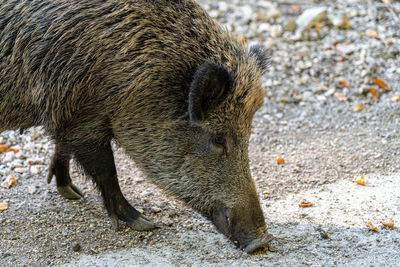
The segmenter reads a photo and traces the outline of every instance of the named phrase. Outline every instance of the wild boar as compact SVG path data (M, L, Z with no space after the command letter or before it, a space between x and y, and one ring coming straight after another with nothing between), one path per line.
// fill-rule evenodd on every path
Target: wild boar
M193 0L34 0L3 0L0 6L0 131L42 126L56 144L48 178L49 183L55 175L59 193L72 200L83 195L72 182L69 173L69 162L72 156L100 190L107 210L116 226L120 219L135 230L149 230L155 225L131 206L122 194L119 186L110 142L114 140L153 182L211 220L218 230L250 253L271 241L272 237L267 231L264 218L249 167L248 150L250 131L253 116L263 103L264 95L261 79L267 64L267 52L259 46L246 47L217 23Z

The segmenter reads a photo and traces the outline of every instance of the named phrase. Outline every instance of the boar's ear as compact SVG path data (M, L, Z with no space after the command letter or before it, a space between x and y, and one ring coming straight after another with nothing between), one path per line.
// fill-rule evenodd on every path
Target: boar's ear
M189 99L189 118L190 122L194 122L204 120L209 112L222 103L233 86L234 84L234 80L232 76L225 67L209 62L204 62L198 69L195 74L192 82L190 86Z
M253 57L256 61L257 65L259 69L262 73L263 74L265 73L270 63L270 56L266 49L261 45L252 45L254 46L250 47L249 53L249 57Z

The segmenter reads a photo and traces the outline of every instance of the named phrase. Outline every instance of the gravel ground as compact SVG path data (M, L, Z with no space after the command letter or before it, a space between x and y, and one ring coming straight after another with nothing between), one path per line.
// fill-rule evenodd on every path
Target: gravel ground
M8 203L8 209L0 213L0 266L44 266L51 265L82 266L112 266L239 265L274 266L278 265L349 266L361 265L380 266L398 266L400 261L400 131L400 101L395 101L400 94L400 1L387 4L382 1L288 1L280 0L273 3L259 0L203 1L200 2L214 18L251 43L263 43L271 50L271 67L263 79L267 93L264 106L256 113L250 145L251 168L257 186L268 227L276 239L271 245L270 251L253 255L244 254L215 230L208 221L150 184L120 148L116 148L116 162L122 190L131 203L162 227L152 232L137 232L124 228L118 232L113 231L98 193L75 167L72 171L72 179L85 192L85 198L79 201L64 200L57 192L54 182L48 186L45 179L53 146L40 128L29 129L22 135L15 131L0 133L0 142L20 151L0 154L0 181L4 180L11 173L19 183L10 189L0 188L0 202ZM362 186L351 182L360 173L366 176L366 185ZM392 219L396 222L394 229L386 229L380 222ZM297 205L303 201L313 202L313 207L301 209ZM367 229L366 225L370 220L380 231L374 232ZM389 87L375 85L373 79L383 80ZM276 165L276 156L284 157L286 164ZM293 22L298 28L292 32L286 30Z

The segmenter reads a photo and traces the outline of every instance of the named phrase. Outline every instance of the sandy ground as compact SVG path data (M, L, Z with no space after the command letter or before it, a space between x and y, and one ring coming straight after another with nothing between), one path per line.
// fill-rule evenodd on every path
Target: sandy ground
M394 67L397 63L389 54L398 55L398 47L385 45L385 38L371 40L359 33L375 27L381 21L367 18L375 9L382 13L389 26L380 32L398 41L400 36L392 31L399 29L391 26L393 11L382 8L380 1L371 1L357 9L352 7L362 1L339 1L344 7L325 1L320 2L351 17L352 29L331 33L321 40L299 42L280 40L271 48L273 55L270 72L265 75L264 83L267 93L264 106L255 114L249 150L252 171L269 231L276 237L268 251L249 256L238 249L222 235L216 232L211 223L178 201L166 195L148 181L120 149L116 148L116 163L121 187L126 198L161 228L150 232L137 232L124 227L118 232L113 231L99 194L76 168L72 168L72 180L86 195L79 201L64 200L57 192L54 182L46 184L47 167L54 147L40 128L29 129L21 136L16 130L0 133L0 143L6 143L21 152L0 153L0 181L12 173L19 183L11 189L0 188L0 202L8 202L8 209L0 213L0 266L177 266L181 265L208 266L400 266L400 103L390 99L400 94L399 74ZM342 65L329 61L339 57L331 47L339 34L344 41L350 40L360 46L359 50L345 55L346 59ZM376 76L385 79L391 87L391 92L382 92L378 99L371 99L370 95L357 93L360 86L371 86L370 78ZM353 85L350 89L334 87L338 79L346 79ZM298 71L295 65L309 61L316 62L310 69ZM351 181L359 174L366 176L366 186L361 186ZM394 219L395 229L386 229L380 222ZM336 91L347 95L347 101L340 101L333 95ZM362 68L373 66L373 72L361 77ZM369 221L379 228L379 232L370 231L366 226ZM312 202L314 206L307 208L298 208L302 201ZM360 112L354 112L351 108L360 104L366 105ZM276 156L284 157L286 164L276 165ZM306 48L307 57L298 57L297 51ZM318 89L319 84L329 85L327 93ZM314 2L304 0L303 7L314 6ZM284 24L287 15L282 11L282 21L274 23ZM364 54L366 60L358 64L360 54ZM313 72L321 61L325 64ZM357 14L348 15L353 8ZM286 1L278 1L287 8ZM20 167L29 169L24 171L17 171ZM215 11L213 7L208 7L210 13ZM252 6L258 1L250 0ZM323 26L321 32L329 28ZM372 56L373 64L368 59Z
M269 252L264 255L247 256L238 254L232 246L218 234L211 234L202 230L181 232L176 235L172 243L164 243L141 249L135 248L93 256L83 254L78 261L64 266L165 266L188 265L201 266L206 265L233 266L300 266L304 265L317 266L398 266L400 262L400 231L387 229L379 223L389 218L399 221L400 186L398 182L400 173L388 176L368 175L368 184L364 187L353 183L349 180L342 180L317 189L305 190L300 193L290 194L284 199L276 201L263 201L265 213L270 215L268 222L270 230L277 238L273 246L274 252ZM368 231L365 226L367 221L373 222L379 227L380 233ZM306 209L300 209L297 204L305 199L316 205ZM196 247L188 248L187 242L194 242ZM206 260L201 254L207 254ZM222 254L221 247L225 248Z

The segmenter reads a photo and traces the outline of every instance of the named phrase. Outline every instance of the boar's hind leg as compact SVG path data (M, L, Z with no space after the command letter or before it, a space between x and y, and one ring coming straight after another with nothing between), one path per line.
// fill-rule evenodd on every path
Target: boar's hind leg
M69 162L71 157L69 153L63 152L62 145L56 141L55 147L55 151L51 162L47 179L47 182L50 183L54 174L55 178L56 176L56 181L58 192L63 196L68 199L79 199L84 196L81 191L72 183L69 173Z
M74 154L77 161L83 168L86 173L92 178L100 190L102 194L106 208L113 222L115 229L118 230L118 221L119 219L127 223L127 225L136 230L147 230L155 228L155 225L150 222L139 213L136 209L131 206L122 194L118 182L112 149L109 143L103 146L95 145L83 145L77 146L74 150Z

